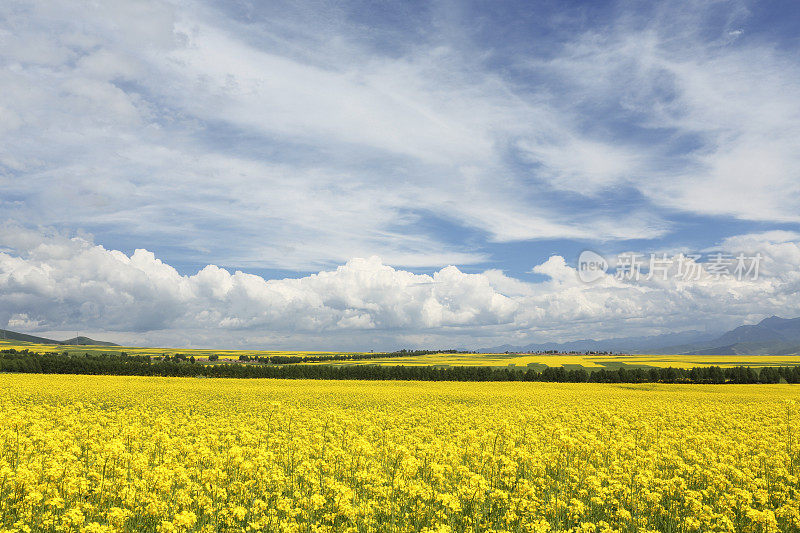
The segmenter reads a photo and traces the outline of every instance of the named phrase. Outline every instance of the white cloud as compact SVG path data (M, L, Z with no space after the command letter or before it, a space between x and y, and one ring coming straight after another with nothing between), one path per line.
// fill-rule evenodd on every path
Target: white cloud
M546 72L569 85L564 97L568 104L578 101L590 108L612 108L617 116L604 117L591 114L584 127L604 129L617 118L635 133L616 133L619 147L563 140L552 145L520 145L532 157L542 160L555 187L592 192L612 186L631 186L657 205L702 215L728 216L749 220L797 222L800 205L800 154L795 147L800 130L800 69L794 51L786 51L768 41L730 42L724 29L717 40L709 40L706 5L701 3L692 7L662 7L647 23L623 17L607 32L590 31L571 42L551 61L530 60L528 69ZM651 137L646 143L639 138L644 134Z
M611 145L607 143L578 138L561 138L546 143L526 141L521 141L519 145L526 157L543 165L542 176L550 181L556 188L582 193L596 193L607 187L623 182L634 182L645 168L641 163L637 154L628 148Z
M270 280L209 265L193 275L182 275L144 249L130 255L98 246L84 239L55 236L33 238L33 233L6 228L2 241L9 242L18 236L11 252L0 252L0 322L28 331L98 331L111 338L175 345L259 345L267 341L282 346L353 348L395 347L415 339L439 345L477 347L513 341L556 340L684 330L707 326L717 330L771 314L800 315L800 270L800 239L787 232L746 235L730 239L722 247L733 253L745 247L765 255L765 269L757 280L720 279L680 280L671 275L668 280L621 281L610 274L591 284L580 283L576 270L558 255L533 268L547 280L533 283L508 278L497 270L469 275L450 265L426 276L390 267L376 257L351 260L341 266L304 277Z
M7 327L12 329L25 331L27 330L35 329L40 326L39 320L31 320L26 313L17 313L8 318Z
M574 113L552 106L546 95L524 94L510 81L475 64L474 51L445 42L412 46L401 56L376 53L360 44L348 27L313 27L283 19L246 25L201 4L180 5L144 0L135 9L147 13L149 24L133 23L129 3L106 2L95 7L70 2L6 5L2 15L7 24L2 35L0 85L5 96L0 137L0 189L24 203L8 208L12 218L108 235L122 233L169 247L184 260L308 270L343 262L349 257L377 254L390 262L411 267L482 262L487 255L414 225L420 218L436 217L487 233L490 241L503 242L542 238L620 239L658 237L668 226L656 213L635 213L623 220L606 210L592 212L590 225L581 217L563 217L558 205L540 196L540 183L583 193L599 190L580 186L581 180L610 185L640 168L631 150L604 139L584 135ZM507 161L507 151L523 145L542 168L522 172Z
M376 258L351 260L336 269L297 279L268 280L238 271L232 274L211 264L192 276L183 276L145 250L137 250L130 256L95 245L78 238L54 237L26 249L21 255L0 253L0 295L7 321L23 315L55 329L91 326L114 331L143 331L180 328L259 329L285 331L297 334L339 329L426 329L446 327L471 327L510 321L516 306L512 300L496 292L482 275L466 274L453 267L447 267L429 276L393 269Z

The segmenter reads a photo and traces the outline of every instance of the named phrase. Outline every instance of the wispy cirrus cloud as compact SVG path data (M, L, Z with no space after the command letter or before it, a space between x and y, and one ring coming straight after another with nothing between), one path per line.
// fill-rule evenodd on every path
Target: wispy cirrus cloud
M41 222L90 228L96 234L128 232L174 246L185 239L185 255L207 250L219 259L232 256L251 264L299 269L373 251L407 266L487 261L486 255L435 234L418 235L405 217L435 215L487 233L490 239L500 241L566 237L612 239L663 235L665 223L633 215L623 222L611 213L592 213L596 225L587 229L583 221L561 217L550 201L538 200L549 171L560 184L581 179L582 174L624 173L627 156L612 157L602 141L586 139L568 124L572 118L538 98L523 94L497 72L479 68L468 50L446 42L422 43L398 57L378 53L342 32L352 26L325 28L313 36L297 23L259 21L258 26L227 18L224 10L147 2L152 26L122 24L128 8L110 3L98 9L69 4L9 5L4 16L8 23L4 56L4 91L10 103L2 161L6 169L3 189L25 204L8 206L20 220L36 211ZM541 144L535 149L542 172L520 170L507 162L505 152L519 143ZM229 229L225 241L205 230L208 225ZM263 253L276 249L310 248L313 253ZM294 39L292 47L274 36L278 31Z
M567 85L566 102L580 102L587 111L587 129L607 130L618 144L613 148L560 141L548 146L522 144L522 148L550 169L545 175L557 187L593 192L617 185L634 187L653 204L693 214L734 217L748 220L797 223L797 202L800 197L800 156L794 146L798 133L800 69L794 53L761 34L751 36L738 25L747 27L748 17L743 3L731 2L728 11L720 13L717 3L658 8L651 18L623 17L602 31L587 31L566 45L557 57L527 61L525 68L551 74Z

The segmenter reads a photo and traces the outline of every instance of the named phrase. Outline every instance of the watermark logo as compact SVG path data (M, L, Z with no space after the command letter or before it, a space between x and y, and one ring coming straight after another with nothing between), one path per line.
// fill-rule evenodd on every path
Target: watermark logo
M682 281L690 281L732 279L739 281L754 281L758 279L760 267L765 255L759 253L747 254L743 253L733 254L714 252L706 255L698 254L678 254L670 256L665 253L628 253L617 254L612 271L614 279L621 281L666 281L670 279ZM577 269L580 280L586 283L591 283L603 277L611 269L610 264L602 255L590 250L585 250L579 256Z
M589 250L585 250L580 255L578 261L578 275L581 281L586 283L590 283L599 279L607 272L609 265L605 258L596 252Z

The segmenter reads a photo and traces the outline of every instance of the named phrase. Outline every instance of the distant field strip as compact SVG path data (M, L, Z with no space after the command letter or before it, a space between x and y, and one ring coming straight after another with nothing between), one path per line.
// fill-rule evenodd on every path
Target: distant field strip
M548 367L583 368L590 370L628 368L689 368L705 366L734 367L742 366L753 367L776 367L800 365L800 356L728 355L620 355L470 354L435 353L412 356L312 362L307 364L328 364L342 366L352 365L421 366L447 367L456 366L473 366L531 368L539 370ZM347 356L360 355L365 352L246 350L184 349L111 346L85 346L41 344L0 340L0 349L28 350L40 353L60 353L66 351L72 354L126 353L130 355L141 355L160 356L179 354L193 356L201 362L213 354L218 356L221 361L237 361L242 354L250 357L289 356Z
M159 356L181 354L198 358L206 358L210 355L218 355L220 359L226 359L237 360L241 355L254 356L327 356L359 354L363 352L308 351L254 350L169 348L134 347L124 346L69 345L38 344L19 341L7 341L0 339L0 349L28 350L40 353L60 353L66 351L72 353L89 353L93 354L106 353L119 353L124 352L130 355L144 355Z
M624 366L641 367L659 367L690 368L700 366L736 367L741 366L789 366L800 365L800 356L758 356L736 355L704 356L694 355L542 355L494 354L430 354L412 357L346 361L338 361L334 363L322 362L315 364L360 365L369 364L421 366L487 366L504 367L508 366L523 367L531 366L538 367L559 367L595 369L605 368L616 369Z

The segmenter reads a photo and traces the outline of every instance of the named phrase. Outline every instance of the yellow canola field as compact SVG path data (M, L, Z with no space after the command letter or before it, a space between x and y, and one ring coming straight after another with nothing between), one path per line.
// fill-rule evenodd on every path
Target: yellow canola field
M603 368L614 369L624 366L691 368L698 366L716 366L725 367L748 366L752 367L800 365L800 356L785 355L779 356L744 355L610 355L484 354L471 354L436 353L416 356L313 362L309 364L359 365L452 366L483 366L524 368L530 365L540 370L543 366L558 367L583 367L590 371ZM221 361L237 361L240 355L257 356L324 356L360 354L364 352L301 351L184 349L111 346L71 346L40 344L0 340L0 349L28 350L40 353L68 351L75 354L90 353L94 354L126 352L130 355L141 355L160 356L177 354L192 355L202 361L212 354L216 354Z
M800 365L800 357L796 356L726 355L569 355L559 354L555 355L537 354L528 355L522 354L460 354L438 353L409 357L382 358L348 361L337 361L333 363L338 365L365 364L420 366L507 366L525 367L531 365L556 367L563 366L581 366L588 369L610 368L615 369L621 366L632 366L690 368L700 366L734 367L739 366L789 366ZM332 364L325 362L315 364Z
M0 374L0 531L129 532L210 531L409 531L738 531L800 531L800 500L798 440L800 387L786 385L624 385L521 383L342 382Z
M642 365L658 367L690 368L704 366L736 367L741 366L759 367L778 366L793 366L800 365L800 357L796 356L754 355L617 355L613 356L586 356L586 359L594 362L615 363L623 363L629 365Z
M576 355L528 355L506 354L468 354L436 353L415 356L366 359L347 361L325 361L313 363L318 364L352 365L357 364L364 365L375 364L389 366L399 365L410 366L508 366L526 367L529 363L542 364L549 366L580 365L587 367L601 368L602 367L584 356Z
M45 344L6 340L0 339L0 350L6 349L27 350L38 353L60 353L64 351L77 354L90 353L94 354L103 353L117 353L124 352L130 355L142 355L159 356L181 354L198 358L205 358L213 354L218 355L220 359L237 360L240 355L257 356L311 356L347 354L355 354L363 352L298 351L264 350L234 350L230 349L224 350L188 348L163 348L91 345L63 345Z

